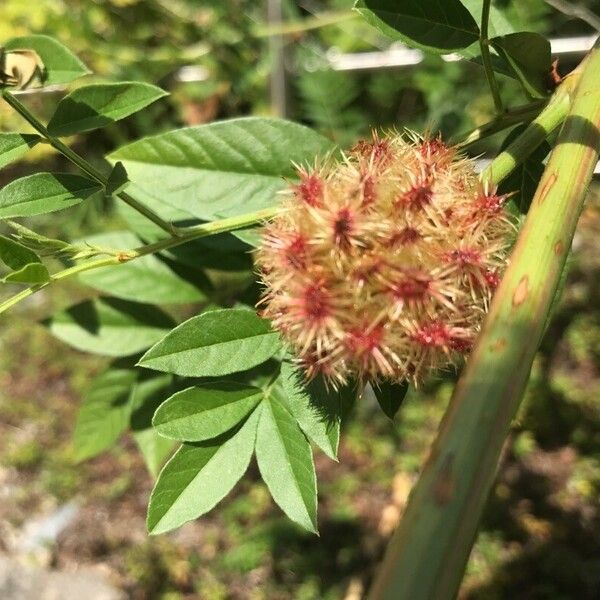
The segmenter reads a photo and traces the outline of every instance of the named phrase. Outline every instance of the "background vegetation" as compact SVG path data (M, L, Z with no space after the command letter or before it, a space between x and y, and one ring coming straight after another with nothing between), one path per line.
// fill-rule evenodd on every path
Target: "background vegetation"
M77 515L49 546L34 549L37 560L65 570L79 564L105 565L111 578L133 598L360 598L404 505L452 390L452 379L436 381L408 398L395 424L388 422L368 396L361 402L342 439L339 465L319 458L321 538L300 532L275 509L255 468L217 512L161 538L146 538L143 514L152 479L128 437L116 450L82 465L75 462L70 443L78 400L105 362L65 348L42 328L27 325L32 316L42 319L57 308L71 304L82 292L73 285L34 296L0 321L0 530L0 550L9 554L25 553L20 543L29 523L73 502ZM575 243L568 282L534 368L526 400L506 446L505 458L461 592L464 598L596 598L600 593L600 408L600 326L597 241L600 230L600 199L593 189ZM242 114L268 114L271 59L264 5L248 0L107 0L43 0L33 12L29 1L4 0L0 25L0 40L27 33L49 33L67 44L91 66L99 79L140 79L169 89L171 96L140 114L85 138L87 156L99 156L136 136ZM344 146L376 127L428 128L450 138L494 117L481 70L475 65L429 57L416 68L338 73L326 67L333 52L358 52L387 47L387 42L348 14L352 1L319 2L284 2L285 18L294 24L284 39L289 91L287 117L315 127ZM555 36L591 34L590 26L556 11L541 0L496 2L504 18L523 28ZM47 217L46 233L75 236L119 225L119 217L105 201L74 210L70 221ZM59 96L50 93L24 96L36 110L50 114ZM0 108L0 129L23 127L4 105ZM55 165L59 159L45 147L32 151L30 159ZM505 97L521 93L511 79L501 80ZM493 151L502 140L493 138L472 152ZM2 184L18 175L14 169L0 172ZM596 2L578 3L600 13ZM558 67L563 74L570 67L567 59Z

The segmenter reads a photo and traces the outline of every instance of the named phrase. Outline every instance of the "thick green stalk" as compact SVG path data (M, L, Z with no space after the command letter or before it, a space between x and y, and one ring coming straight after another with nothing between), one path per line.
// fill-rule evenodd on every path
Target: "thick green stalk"
M85 173L106 188L108 182L108 178L85 159L76 153L59 139L51 135L46 128L28 108L24 105L11 93L6 89L2 89L2 96L7 103L17 112L51 145ZM173 225L163 220L160 216L150 209L125 192L121 192L115 195L171 235L178 235L178 229Z
M549 134L562 124L568 114L574 89L579 81L579 71L570 75L561 85L542 112L532 121L519 137L515 140L491 162L482 174L482 180L487 180L497 184L504 179L549 136Z
M493 99L497 114L503 113L503 104L491 61L491 57L489 47L489 40L488 36L489 20L491 4L491 0L483 0L481 24L479 41L483 66Z
M572 104L535 195L528 215L512 254L510 264L496 293L476 347L457 386L424 470L412 493L404 516L390 543L384 562L370 594L370 600L448 600L456 596L475 536L481 514L493 482L502 446L521 399L555 293L598 156L600 141L600 88L597 77L600 67L600 51L594 48L587 59Z

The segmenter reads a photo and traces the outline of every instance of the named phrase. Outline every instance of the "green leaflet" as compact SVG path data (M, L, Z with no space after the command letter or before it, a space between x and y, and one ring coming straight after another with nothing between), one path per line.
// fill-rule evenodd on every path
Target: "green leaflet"
M253 311L245 309L223 309L209 311L186 321L174 329L164 338L152 347L140 360L138 364L143 367L189 377L220 376L249 369L266 361L280 350L279 335L270 328L269 322L258 317Z
M31 263L39 263L40 260L36 253L17 242L0 234L0 260L8 267L13 270L18 270Z
M271 206L277 202L276 192L286 186L284 178L296 176L293 164L313 163L316 156L321 156L331 151L333 147L330 141L306 127L284 120L251 117L235 119L182 129L143 139L124 146L111 154L109 160L123 163L142 200L153 199L201 220L211 220L257 210Z
M117 82L119 83L93 84L78 88L63 98L59 103L53 116L48 124L48 130L51 135L58 136L72 135L102 127L131 115L168 94L156 86L140 82Z
M44 283L50 280L50 275L46 266L38 262L25 265L25 266L18 270L11 273L4 277L4 281L7 282L29 284L39 284Z
M164 467L159 476L149 502L147 523L149 532L155 534L164 533L206 513L225 497L245 472L250 461L255 444L257 425L261 411L261 408L255 410L241 426L215 439L197 443L184 443Z
M19 243L7 237L0 236L0 259L13 271L4 277L4 281L18 283L43 283L49 280L50 276L47 268L42 264L40 259L36 253Z
M12 162L16 161L39 142L41 138L38 134L0 133L0 168L4 167Z
M95 456L113 446L128 426L131 411L130 394L136 380L136 373L128 369L110 369L99 375L94 381L90 389L84 398L79 411L73 437L74 454L77 460L84 460Z
M479 40L479 27L469 11L457 0L404 0L400 3L396 0L358 0L355 5L355 9L372 25L393 39L401 40L410 46L417 47L430 52L445 53L463 49Z
M271 398L263 403L256 441L256 456L261 475L276 502L289 518L311 532L317 532L317 501L316 476L311 448L293 416L278 400Z
M101 190L101 186L88 178L76 175L57 173L37 173L13 181L0 190L0 218L27 217L56 211L68 208L85 200Z
M552 60L550 42L542 35L532 32L519 32L492 38L491 43L498 53L510 66L528 94L536 98L543 98L547 96Z
M342 416L352 402L352 390L345 389L340 391L328 390L322 380L318 378L308 383L304 382L302 373L289 362L282 362L279 385L274 388L274 392L279 400L286 406L297 421L303 432L330 458L336 459L340 435L340 425Z
M93 300L87 300L55 314L45 322L50 332L55 336L76 349L96 354L115 357L132 355L144 350L163 337L175 324L171 317L156 307L114 298L100 298Z
M258 388L230 381L215 381L186 389L176 393L165 401L156 411L152 423L156 430L165 437L181 441L202 441L216 437L235 426L251 412L264 397L264 391Z

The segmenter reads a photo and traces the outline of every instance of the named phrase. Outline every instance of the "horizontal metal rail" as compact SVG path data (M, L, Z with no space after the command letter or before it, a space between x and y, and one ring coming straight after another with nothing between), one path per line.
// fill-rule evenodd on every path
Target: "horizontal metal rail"
M355 53L341 53L332 47L327 53L327 58L329 65L333 70L342 71L375 70L385 68L392 68L414 66L423 61L425 57L424 53L419 50L411 49L400 43L394 43L387 50ZM593 45L596 39L597 35L551 39L551 52L554 57L583 54L587 52ZM442 59L448 62L456 62L464 58L457 54L442 55Z

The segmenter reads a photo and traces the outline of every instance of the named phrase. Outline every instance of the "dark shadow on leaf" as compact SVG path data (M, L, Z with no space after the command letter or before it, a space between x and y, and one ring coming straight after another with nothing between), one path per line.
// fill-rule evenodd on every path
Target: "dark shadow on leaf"
M68 124L89 122L94 124L89 126L80 126L76 129L83 131L90 128L94 129L104 127L117 121L99 113L93 108L87 104L73 99L69 97L66 97L61 100L60 112L64 115L69 115ZM48 128L51 134L56 135L64 135L74 132L70 129L66 132L61 125L60 121L54 128L51 120Z

